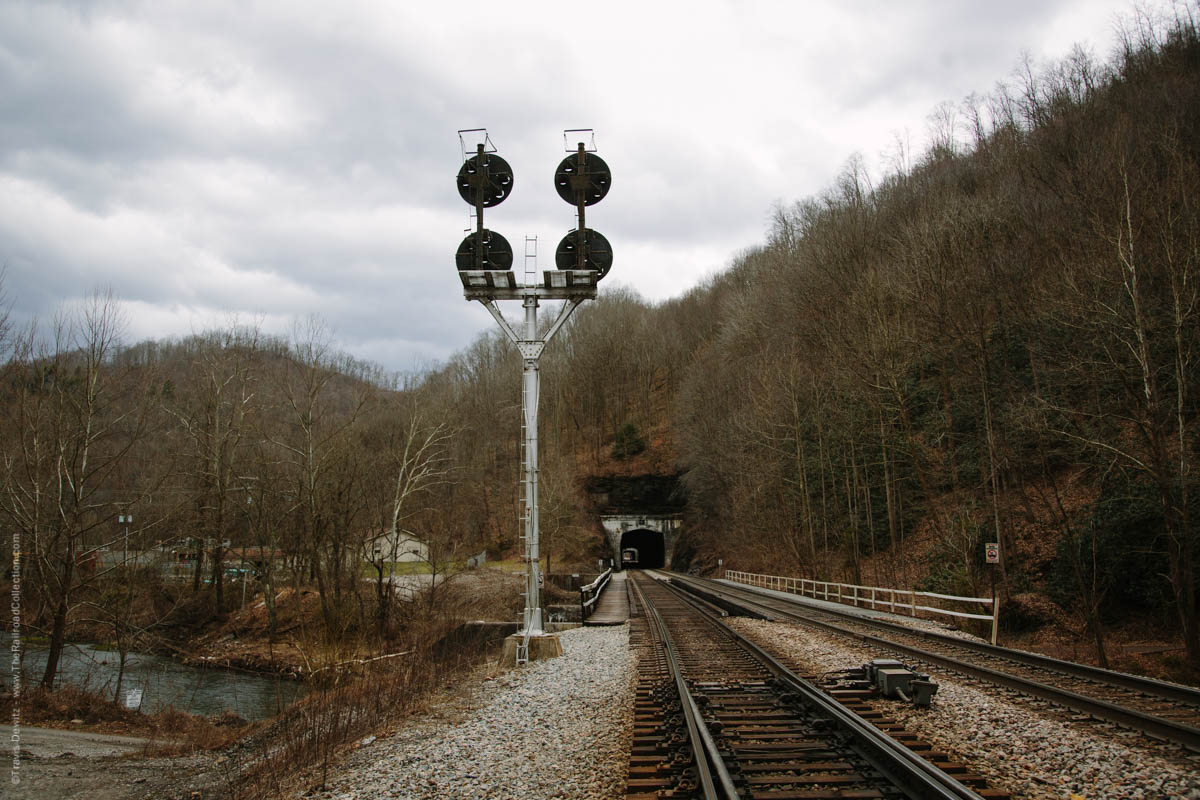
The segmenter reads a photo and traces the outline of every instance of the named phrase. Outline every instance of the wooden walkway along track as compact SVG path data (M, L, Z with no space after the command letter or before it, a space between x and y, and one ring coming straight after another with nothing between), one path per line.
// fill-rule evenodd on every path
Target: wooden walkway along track
M628 621L630 614L626 582L627 572L614 572L607 586L597 602L597 607L595 612L585 620L584 624L590 626L607 626L623 624Z

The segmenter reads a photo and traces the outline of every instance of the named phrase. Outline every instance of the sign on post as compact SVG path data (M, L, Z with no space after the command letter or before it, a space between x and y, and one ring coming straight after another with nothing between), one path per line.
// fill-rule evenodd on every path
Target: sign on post
M985 561L989 564L996 564L1000 563L1000 547L999 543L991 542L985 544Z

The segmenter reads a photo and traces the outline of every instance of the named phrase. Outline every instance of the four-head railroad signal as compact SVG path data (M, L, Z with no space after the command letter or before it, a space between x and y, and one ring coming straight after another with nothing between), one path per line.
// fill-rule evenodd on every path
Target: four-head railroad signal
M523 374L522 407L524 425L522 518L524 530L526 574L525 607L521 632L510 638L517 665L534 658L562 653L556 637L545 632L541 604L543 581L539 568L538 465L537 409L540 392L539 360L546 345L583 301L597 297L597 281L607 273L613 262L611 246L601 234L585 227L585 208L602 200L611 186L611 173L603 160L583 144L560 163L553 178L557 194L577 208L578 227L563 239L555 254L555 269L544 270L542 283L518 284L512 271L513 251L502 235L483 227L484 209L501 203L510 195L514 181L511 166L496 154L485 129L459 130L464 162L457 175L457 188L461 197L475 209L475 230L460 243L455 259L466 298L483 303L521 355ZM554 321L547 329L538 325L538 306L542 300L564 300ZM511 324L499 309L499 300L520 300L524 310L524 324ZM469 157L463 134L475 135L475 153ZM565 136L584 131L568 130Z
M455 255L455 263L468 298L485 293L495 299L508 298L495 292L512 292L520 288L511 270L514 259L512 248L504 236L484 226L484 210L500 204L511 194L514 184L514 173L507 161L497 154L485 129L459 130L464 159L456 177L456 187L461 198L474 208L475 230L462 240ZM558 165L554 174L554 186L558 195L577 209L577 226L560 241L555 253L555 269L544 271L544 297L567 298L594 291L597 282L607 274L613 262L612 246L601 233L586 227L586 208L599 202L608 194L612 180L611 171L603 159L595 153L593 134L591 149L582 141ZM468 157L464 133L476 135L475 152ZM564 137L575 134L592 134L591 129L572 129L564 132Z

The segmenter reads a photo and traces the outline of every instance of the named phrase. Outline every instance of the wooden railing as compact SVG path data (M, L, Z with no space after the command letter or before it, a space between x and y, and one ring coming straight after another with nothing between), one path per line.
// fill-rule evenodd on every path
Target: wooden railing
M595 606L602 592L611 578L613 570L609 568L590 583L580 588L581 620L586 620L595 610Z
M911 590L854 585L783 576L777 576L728 570L724 573L724 577L735 582L832 602L886 611L917 617L919 612L965 619L985 620L991 622L991 642L996 643L998 630L999 600L991 598L957 596ZM985 615L924 604L934 600L992 607Z

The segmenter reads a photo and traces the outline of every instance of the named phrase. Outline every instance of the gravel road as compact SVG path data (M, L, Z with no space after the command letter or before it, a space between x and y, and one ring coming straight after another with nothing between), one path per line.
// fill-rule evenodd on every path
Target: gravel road
M200 779L211 766L212 759L206 755L151 759L122 757L143 751L147 740L134 737L45 728L20 727L19 758L14 767L11 757L12 726L0 726L0 734L6 746L5 770L10 774L3 776L4 797L16 800L144 800L189 796L177 788L182 778L195 777L198 785L211 785L213 778Z
M392 735L364 743L336 771L318 797L327 800L382 800L386 798L521 798L525 800L604 800L623 796L632 726L634 670L628 644L628 625L573 629L559 634L565 655L502 672L468 696L434 714L407 722Z
M32 757L41 758L58 757L68 753L82 757L95 757L119 755L143 750L148 743L147 739L129 736L104 734L88 732L23 726L19 730L19 748ZM11 745L13 726L0 725L0 738L7 746Z

